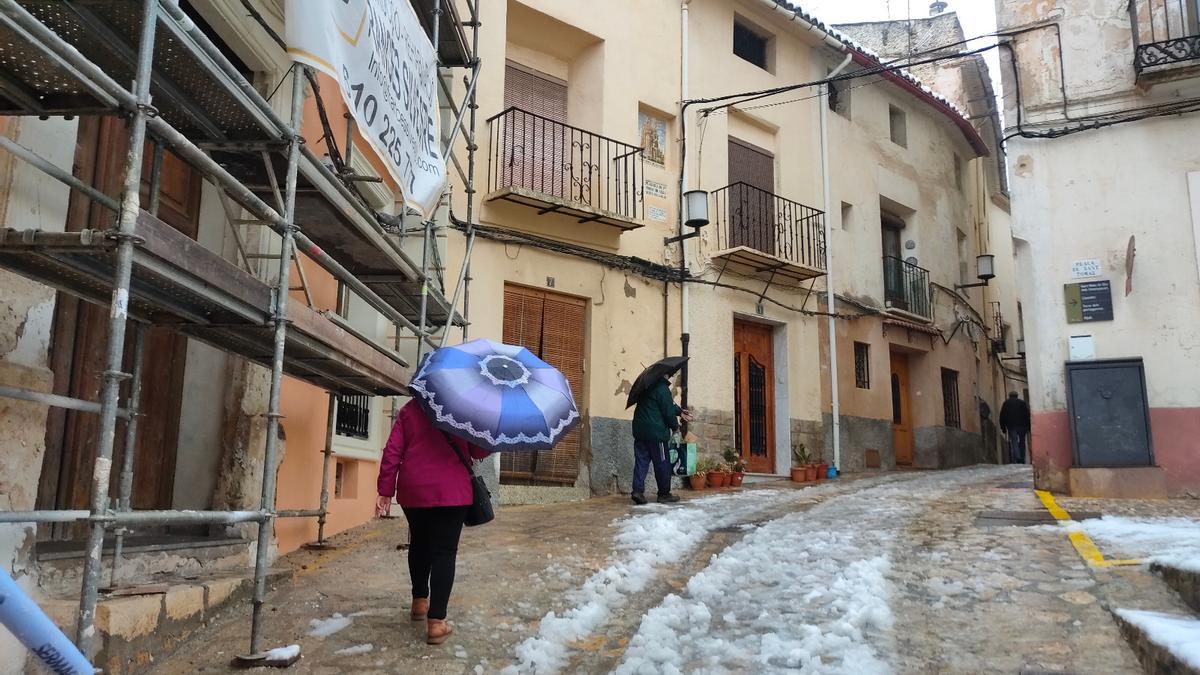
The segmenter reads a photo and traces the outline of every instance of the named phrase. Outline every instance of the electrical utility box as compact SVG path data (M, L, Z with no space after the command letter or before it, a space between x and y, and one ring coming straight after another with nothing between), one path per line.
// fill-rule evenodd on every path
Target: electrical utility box
M1066 381L1074 466L1084 468L1144 467L1154 465L1149 415L1143 362L1141 358L1066 362Z

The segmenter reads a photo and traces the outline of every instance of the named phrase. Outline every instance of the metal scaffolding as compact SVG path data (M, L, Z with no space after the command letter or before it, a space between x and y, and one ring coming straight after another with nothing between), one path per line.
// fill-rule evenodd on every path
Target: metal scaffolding
M324 544L337 395L398 396L405 388L408 363L397 354L402 331L417 339L417 355L444 342L457 326L465 336L472 231L452 299L447 299L437 262L438 215L408 230L406 213L391 216L375 212L358 190L365 178L349 169L354 127L348 131L343 158L331 134L315 76L297 63L291 68L290 118L284 122L220 48L175 0L106 1L0 0L0 115L47 117L110 114L125 116L129 141L120 196L117 200L13 140L0 136L0 147L117 215L111 229L70 232L0 229L0 266L109 309L108 337L99 402L2 386L0 395L100 415L89 510L0 511L0 523L87 523L89 527L75 640L84 654L93 655L104 540L115 536L111 584L118 585L127 529L139 526L256 523L257 533L250 653L260 653L268 560L276 518L317 518L319 543ZM147 326L161 324L267 367L271 374L259 509L239 511L132 510L134 459L144 379L142 359ZM443 152L461 179L467 222L473 222L480 0L411 0L438 56L441 103L454 122L443 138ZM276 511L276 463L282 379L285 373L330 392L319 508ZM168 149L218 188L245 270L162 223L157 217L163 155ZM343 319L288 300L297 289L312 303L299 261L302 254L337 280L340 314L344 291L355 294L394 325L397 337L389 350L357 332ZM332 167L319 160L300 136L306 84L314 91ZM279 237L278 254L249 253L238 228L247 223L264 225ZM116 499L109 498L117 419L127 420ZM399 241L408 231L422 234L420 262L408 257ZM151 145L148 205L139 204L146 143ZM278 261L272 285L254 275L257 259ZM124 373L126 329L133 321L132 372ZM282 42L249 0L242 1L249 14L283 47ZM300 288L290 285L293 263L300 274ZM124 402L120 390L124 380L132 380ZM465 169L455 151L461 136ZM452 80L453 72L463 72L461 89ZM449 189L441 210L454 204ZM468 7L469 16L460 19L458 6ZM175 84L186 75L188 88Z

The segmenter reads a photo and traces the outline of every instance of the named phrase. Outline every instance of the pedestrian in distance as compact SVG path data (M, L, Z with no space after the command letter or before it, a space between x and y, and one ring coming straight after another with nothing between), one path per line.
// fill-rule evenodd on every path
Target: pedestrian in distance
M1009 446L1009 463L1016 464L1025 464L1025 451L1031 424L1030 408L1026 402L1022 400L1016 392L1011 392L1008 398L1002 406L999 419L1000 430L1007 434Z
M631 496L635 504L642 505L647 503L644 490L648 469L652 465L657 485L657 501L661 503L674 503L680 501L679 497L671 493L672 468L668 448L672 436L679 428L679 419L691 421L690 413L676 405L671 395L669 382L666 377L660 377L638 395L632 423L634 440L635 461Z
M449 601L454 581L458 544L469 507L473 501L472 476L469 469L470 458L480 459L489 456L488 452L457 438L453 438L436 428L422 407L414 399L401 408L382 454L377 484L376 517L389 516L394 495L408 522L410 537L408 560L412 586L411 620L415 622L426 621L426 643L439 646L448 639L454 628L446 622Z

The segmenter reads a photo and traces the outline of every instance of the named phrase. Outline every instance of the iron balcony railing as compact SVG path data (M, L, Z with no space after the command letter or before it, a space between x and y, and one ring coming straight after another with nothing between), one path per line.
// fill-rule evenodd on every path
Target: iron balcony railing
M884 256L883 262L885 302L888 307L906 312L927 319L932 318L929 290L929 271L923 268L892 256Z
M1135 56L1134 67L1139 72L1152 67L1200 60L1200 0L1130 0L1128 7L1130 17Z
M337 398L335 430L338 435L361 439L370 439L370 419L371 397L366 395L344 395Z
M644 158L641 148L513 107L488 120L490 135L488 193L514 189L529 191L567 204L631 221L639 221L643 218Z
M824 212L779 196L743 182L737 182L713 192L715 225L718 251L744 246L788 262L804 266L824 272L825 265Z

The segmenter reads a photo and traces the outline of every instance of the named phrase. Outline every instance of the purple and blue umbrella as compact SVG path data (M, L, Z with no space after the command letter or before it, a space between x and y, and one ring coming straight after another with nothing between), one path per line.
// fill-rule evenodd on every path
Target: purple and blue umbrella
M492 452L549 450L581 420L569 383L563 374L522 347L478 339L459 345L435 350L424 358L409 385L409 389L426 410L435 426Z

